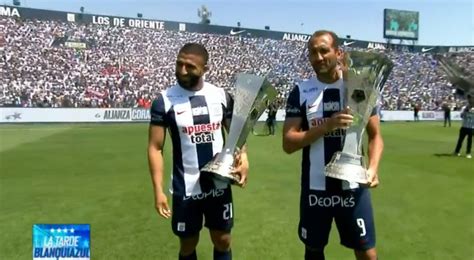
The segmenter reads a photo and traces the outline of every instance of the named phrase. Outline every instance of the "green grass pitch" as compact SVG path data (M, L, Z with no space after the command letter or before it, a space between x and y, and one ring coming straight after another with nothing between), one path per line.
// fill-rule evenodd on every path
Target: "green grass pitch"
M0 125L0 259L32 259L32 225L36 223L91 223L91 259L177 259L178 241L171 231L170 221L163 219L154 211L152 189L147 166L147 124L84 124L62 125L47 124L43 125ZM380 172L381 185L372 192L377 232L377 248L381 259L474 259L474 160L446 155L453 151L460 125L456 124L451 128L444 128L440 122L426 123L403 123L382 123L382 131L385 142L385 150ZM242 189L234 187L234 204L233 255L236 260L302 259L304 249L297 236L300 175L300 152L290 155L284 154L281 148L281 124L276 135L264 137L250 136L248 142L249 146L250 172L248 188ZM326 252L327 259L353 259L353 252L340 246L337 231L334 226ZM207 230L203 229L197 251L199 259L212 259L212 247ZM166 180L169 181L171 148L165 151L166 165Z

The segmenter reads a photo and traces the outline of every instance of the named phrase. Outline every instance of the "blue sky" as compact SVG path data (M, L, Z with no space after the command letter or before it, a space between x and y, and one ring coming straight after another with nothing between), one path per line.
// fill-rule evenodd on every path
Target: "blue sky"
M217 25L235 26L239 20L242 27L262 29L268 24L272 30L300 33L311 33L318 29L329 29L335 31L339 36L351 35L353 39L376 41L383 41L383 9L386 8L416 11L420 12L420 28L418 45L474 45L474 5L472 0L325 0L236 0L232 1L224 0L203 0L199 1L187 0L21 0L23 6L35 8L50 9L66 11L78 11L80 7L84 6L87 13L136 17L137 12L143 13L144 18L189 22L198 22L197 9L204 3L212 13L211 22ZM0 0L0 3L11 4L11 0Z

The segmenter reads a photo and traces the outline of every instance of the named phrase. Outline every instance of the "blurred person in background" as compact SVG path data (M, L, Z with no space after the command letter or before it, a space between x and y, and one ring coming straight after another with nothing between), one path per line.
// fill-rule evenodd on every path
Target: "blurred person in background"
M277 105L276 103L272 103L268 108L268 112L266 122L269 132L270 135L275 135L275 129L276 119L276 115L278 110Z
M451 107L448 103L444 103L442 107L444 114L444 126L445 128L448 124L450 128L451 126Z
M468 103L462 110L461 115L462 121L462 125L460 129L457 143L454 154L457 156L461 156L461 153L460 153L464 139L467 137L466 152L466 158L471 159L472 157L471 151L472 147L472 140L474 129L474 93L467 94L467 99Z

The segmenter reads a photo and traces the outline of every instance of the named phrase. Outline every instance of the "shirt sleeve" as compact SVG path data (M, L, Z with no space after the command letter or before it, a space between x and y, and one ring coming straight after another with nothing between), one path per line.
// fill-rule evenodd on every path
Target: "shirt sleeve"
M160 93L156 99L154 100L152 104L150 113L151 117L150 124L159 126L168 127L169 125L169 120L168 120L164 102L162 94Z
M377 115L379 115L379 112L381 108L378 104L377 106L375 106L372 110L371 115L370 113L370 117Z
M227 119L231 119L232 117L234 104L234 100L232 96L226 91L225 93L226 105L224 109L224 118Z
M298 117L303 117L302 112L302 110L300 102L300 95L298 86L296 85L290 93L287 100L286 109L285 108L286 113L285 118Z
M372 110L370 116L371 117L376 115L380 115L380 114L382 107L382 96L380 92L379 93L378 97L376 103L376 104Z

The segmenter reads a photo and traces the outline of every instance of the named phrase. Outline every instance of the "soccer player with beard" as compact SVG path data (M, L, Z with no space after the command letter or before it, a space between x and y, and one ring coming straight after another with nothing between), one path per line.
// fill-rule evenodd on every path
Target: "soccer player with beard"
M199 170L215 156L222 149L224 142L224 130L229 128L233 107L233 101L230 95L223 89L204 81L203 76L209 69L208 64L208 52L202 45L195 43L187 43L179 51L176 63L176 72L177 84L161 92L154 101L151 108L151 120L149 130L148 158L150 171L152 178L156 210L164 218L172 218L172 231L179 237L180 243L179 259L193 260L197 259L196 250L203 221L210 232L210 236L214 247L214 259L223 260L228 260L232 258L231 249L231 229L233 225L233 205L231 188L229 184L214 179L208 175L201 174ZM173 160L171 188L173 202L171 211L163 187L163 157L162 153L167 129L171 138L173 154ZM234 171L241 177L239 185L243 187L246 183L248 171L248 162L246 152L243 148Z
M308 43L309 59L315 73L315 77L299 82L290 93L287 101L286 114L283 131L283 148L286 153L291 153L302 149L302 166L299 235L300 239L305 245L305 259L317 260L324 259L324 249L327 244L332 222L334 218L341 240L341 244L354 250L356 259L377 259L375 244L375 229L369 189L354 183L324 176L325 166L331 159L334 153L342 150L342 141L345 134L345 129L354 121L349 109L342 107L345 89L343 83L343 70L347 69L344 64L337 64L342 61L343 54L339 47L337 34L329 31L318 31L313 34ZM374 109L366 127L368 136L369 176L369 187L376 187L378 183L378 167L383 148L383 141L380 132L380 124L377 109Z

